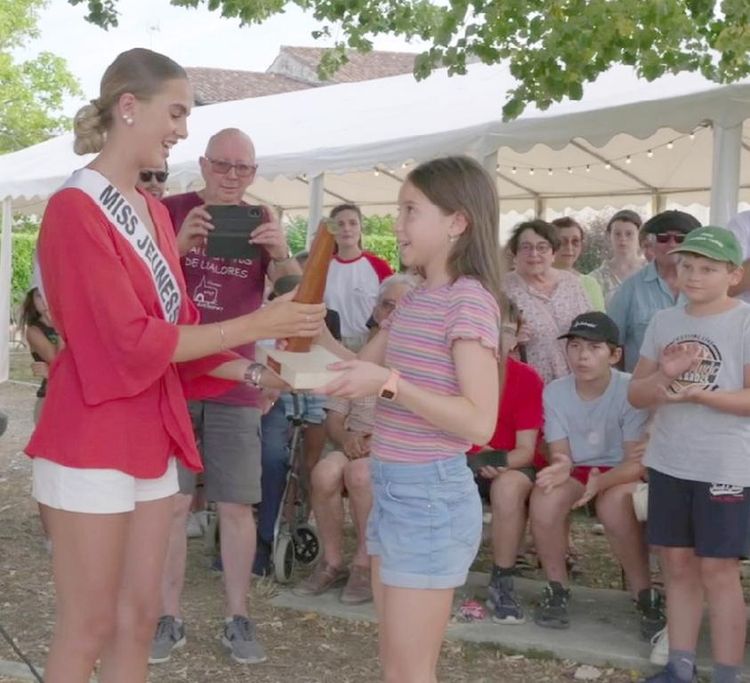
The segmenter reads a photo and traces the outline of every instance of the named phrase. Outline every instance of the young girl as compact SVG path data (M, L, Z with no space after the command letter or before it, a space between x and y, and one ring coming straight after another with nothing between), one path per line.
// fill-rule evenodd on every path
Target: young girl
M463 584L480 543L482 516L480 499L464 454L472 443L487 443L494 430L500 393L497 366L500 329L499 296L498 199L492 180L480 165L465 156L430 160L411 171L400 190L395 231L404 265L420 269L425 283L406 295L381 329L356 358L325 335L321 342L347 360L333 365L344 372L321 390L325 393L350 398L378 394L371 466L374 499L367 530L368 553L372 556L373 589L380 626L380 654L386 682L434 683L440 647L451 610L454 588Z
M76 153L98 153L86 168L77 171L49 201L42 223L38 249L43 281L52 286L46 293L52 319L66 344L53 364L44 410L26 451L33 459L33 495L45 509L53 550L53 569L56 594L56 624L45 670L45 683L88 683L98 658L100 683L146 682L147 658L160 608L160 587L173 509L173 498L178 489L176 458L193 470L201 469L184 395L199 398L221 393L240 380L262 385L269 374L260 366L225 350L265 338L319 335L325 307L280 300L260 310L219 323L197 325L198 316L187 295L173 229L166 209L156 198L135 189L140 169L163 167L171 147L186 136L193 95L184 70L167 57L139 47L119 55L104 73L99 97L81 109L74 119Z
M32 367L34 375L42 378L42 382L37 392L37 400L34 410L34 425L38 422L46 393L48 372L49 366L59 352L61 341L59 336L53 327L46 303L39 288L33 286L28 292L21 306L19 326L26 339L34 361Z
M363 346L368 337L369 331L367 324L377 299L380 283L393 272L389 264L383 259L362 249L362 215L358 206L349 204L342 204L331 210L331 219L336 223L336 252L328 273L325 292L325 302L328 308L338 312L341 320L342 343L348 348L356 352Z

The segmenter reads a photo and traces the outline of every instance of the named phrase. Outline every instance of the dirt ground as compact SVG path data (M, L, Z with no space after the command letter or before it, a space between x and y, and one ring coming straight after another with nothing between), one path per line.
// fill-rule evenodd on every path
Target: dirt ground
M276 588L266 580L254 582L250 597L251 613L258 625L258 636L268 652L268 662L250 667L236 664L227 658L218 639L222 610L220 576L210 570L201 540L191 541L184 602L189 644L167 664L152 668L151 683L173 683L177 681L243 683L251 676L254 683L275 683L291 681L298 683L374 683L379 680L376 629L372 624L348 622L271 607L269 600ZM0 385L0 409L9 414L9 429L0 441L0 623L35 664L43 664L54 621L54 595L49 558L45 551L35 506L29 495L30 465L22 450L32 429L31 415L34 403L34 386L10 382ZM532 659L486 646L447 642L443 648L439 676L441 683L479 683L497 681L512 683L572 681L577 664L546 659ZM619 585L619 572L612 562L603 538L585 532L591 521L583 517L576 525L576 545L592 543L602 551L584 554L597 556L595 561L584 560L581 580L592 585ZM635 678L632 672L608 670L598 680L605 683L624 683ZM28 379L25 354L14 354L12 377ZM9 646L0 639L0 660L19 661ZM0 683L14 683L18 681L0 676Z

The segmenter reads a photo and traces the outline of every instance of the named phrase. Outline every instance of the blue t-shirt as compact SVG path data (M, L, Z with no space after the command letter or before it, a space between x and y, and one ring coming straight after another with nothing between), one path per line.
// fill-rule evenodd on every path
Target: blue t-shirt
M605 466L610 467L618 465L624 458L624 442L645 439L646 425L649 415L648 411L635 409L626 398L631 375L612 369L609 384L603 394L594 400L584 400L578 395L573 374L555 380L546 386L543 394L545 419L544 433L548 443L568 438L572 460L576 466Z

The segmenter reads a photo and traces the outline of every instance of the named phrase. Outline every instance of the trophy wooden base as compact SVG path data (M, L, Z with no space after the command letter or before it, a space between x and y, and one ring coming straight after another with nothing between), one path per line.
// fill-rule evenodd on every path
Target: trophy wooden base
M267 367L280 377L295 390L306 390L315 389L325 385L337 377L341 372L326 369L329 364L341 361L341 358L319 345L313 345L309 352L290 352L256 346L256 360Z

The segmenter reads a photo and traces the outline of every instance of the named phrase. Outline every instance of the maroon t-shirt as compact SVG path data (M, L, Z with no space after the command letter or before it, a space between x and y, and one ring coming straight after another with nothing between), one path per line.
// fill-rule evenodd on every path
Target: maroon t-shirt
M188 294L200 312L200 324L218 322L252 312L261 307L263 297L265 277L271 259L264 249L260 259L229 259L206 256L204 247L191 249L181 261ZM195 191L165 198L163 202L167 208L177 233L190 210L205 203ZM224 404L260 407L260 391L241 382L229 391L210 400ZM255 358L255 344L246 344L233 350L251 360Z

